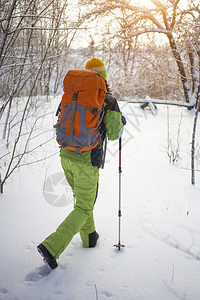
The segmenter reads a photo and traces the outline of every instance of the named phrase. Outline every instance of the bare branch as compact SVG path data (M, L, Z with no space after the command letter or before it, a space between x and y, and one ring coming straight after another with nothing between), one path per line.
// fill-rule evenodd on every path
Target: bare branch
M8 34L8 30L11 19L12 14L15 8L15 7L17 0L13 0L12 4L9 11L5 26L4 25L3 31L3 35L0 45L0 67L1 65L1 59L5 44Z
M131 38L135 36L138 36L145 33L150 33L150 32L168 34L172 32L170 30L155 28L148 28L143 30L137 31L129 35L128 37L124 37L123 40L126 41L124 40L129 40Z
M14 29L13 31L9 32L9 35L14 33L18 31L27 30L34 30L49 31L55 31L55 30L59 31L63 31L74 30L75 29L74 27L70 27L66 28L65 27L61 28L56 28L55 26L55 28L39 27L22 27L20 28ZM84 27L77 27L76 29L79 30L85 30L88 28Z

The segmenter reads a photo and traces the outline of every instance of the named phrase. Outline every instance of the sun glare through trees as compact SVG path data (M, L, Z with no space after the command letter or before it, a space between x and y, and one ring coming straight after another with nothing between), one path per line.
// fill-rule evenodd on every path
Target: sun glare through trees
M150 0L130 0L130 4L133 5L138 5L144 7L155 7L154 4L154 3L158 2L162 2L160 3L164 4L167 2L164 0L152 0L154 1ZM187 5L188 1L186 0L180 0L178 5L182 8L185 8ZM196 1L193 2L197 4L198 0Z

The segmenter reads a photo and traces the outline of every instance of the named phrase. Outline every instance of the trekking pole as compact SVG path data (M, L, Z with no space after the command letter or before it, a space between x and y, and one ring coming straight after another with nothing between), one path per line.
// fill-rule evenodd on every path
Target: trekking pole
M119 251L121 247L125 247L125 245L121 244L120 239L122 238L120 237L121 231L121 215L122 217L121 208L121 175L122 171L121 164L121 155L122 143L122 139L120 136L119 141L119 208L118 212L119 222L119 233L118 244L115 244L114 247L117 247Z

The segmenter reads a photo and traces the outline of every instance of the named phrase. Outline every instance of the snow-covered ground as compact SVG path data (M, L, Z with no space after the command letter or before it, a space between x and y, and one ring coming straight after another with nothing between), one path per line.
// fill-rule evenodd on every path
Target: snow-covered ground
M196 171L196 186L191 186L190 181L189 161L190 156L191 131L193 120L192 113L185 108L169 107L170 120L169 125L172 144L180 143L180 159L176 166L169 164L167 153L167 136L168 132L167 113L167 106L159 105L157 116L153 116L149 110L142 111L137 104L120 103L121 107L128 120L123 136L122 165L122 237L121 242L126 245L120 252L113 245L118 242L118 142L109 142L105 168L100 171L100 184L99 193L94 212L97 230L100 236L97 247L93 249L83 249L81 243L79 235L75 236L70 244L60 257L58 268L42 277L47 270L43 265L42 259L36 250L36 246L48 235L52 233L73 208L73 204L68 187L63 185L63 174L58 155L44 162L22 168L15 172L5 187L5 193L0 196L0 300L6 299L33 300L37 299L48 300L54 299L79 300L105 299L122 300L200 300L200 220L199 216L200 206L200 173ZM55 149L56 144L53 140L45 151ZM177 131L181 122L180 135L177 140ZM198 128L198 142L200 135L200 128ZM52 117L48 125L52 127ZM62 201L58 201L60 194Z

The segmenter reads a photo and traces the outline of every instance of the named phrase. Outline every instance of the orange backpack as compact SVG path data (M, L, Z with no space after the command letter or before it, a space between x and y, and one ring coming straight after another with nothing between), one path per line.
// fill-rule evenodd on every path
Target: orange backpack
M56 126L57 141L61 148L65 148L74 151L79 155L81 153L92 149L98 145L100 137L99 129L104 115L104 110L103 110L106 91L106 85L104 77L95 71L83 70L70 70L66 75L63 82L64 88L64 93L56 115L59 116L57 125Z

